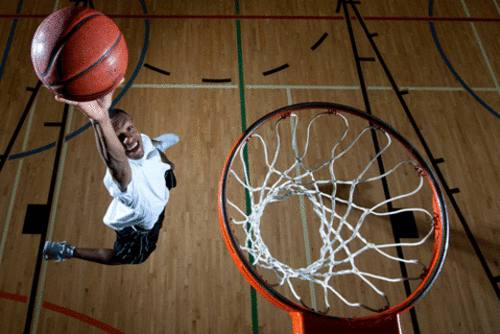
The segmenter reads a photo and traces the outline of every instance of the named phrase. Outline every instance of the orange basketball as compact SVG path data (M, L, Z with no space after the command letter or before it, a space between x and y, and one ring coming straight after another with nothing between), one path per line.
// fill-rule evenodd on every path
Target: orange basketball
M78 101L91 101L103 96L116 88L125 74L128 62L128 48L123 35L111 19L98 11L89 8L69 7L57 11L48 16L38 27L33 38L31 48L31 59L36 74L45 86L54 93L69 100Z

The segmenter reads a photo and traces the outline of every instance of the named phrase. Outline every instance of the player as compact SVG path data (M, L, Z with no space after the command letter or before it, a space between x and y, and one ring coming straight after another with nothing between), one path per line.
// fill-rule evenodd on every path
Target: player
M177 185L173 172L174 164L168 160L163 151L178 142L178 137L174 134L166 134L152 140L148 136L141 134L128 114L121 109L110 109L113 91L102 98L89 102L81 102L69 101L57 96L55 100L77 106L92 122L99 153L107 167L104 184L113 199L103 219L104 223L116 231L117 237L114 248L90 249L71 246L66 242L46 241L43 253L45 260L63 261L72 258L76 258L108 265L125 264L138 264L144 262L155 249L164 216L164 211L171 189Z

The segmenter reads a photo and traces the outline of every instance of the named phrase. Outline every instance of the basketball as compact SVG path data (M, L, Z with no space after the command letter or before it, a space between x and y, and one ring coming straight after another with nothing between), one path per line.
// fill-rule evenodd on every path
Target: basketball
M67 7L53 13L43 20L37 29L32 40L31 49L31 59L36 75L50 91L66 99L76 101L89 101L97 99L107 94L117 87L125 74L128 62L128 48L123 35L113 21L102 13L90 8L72 7Z

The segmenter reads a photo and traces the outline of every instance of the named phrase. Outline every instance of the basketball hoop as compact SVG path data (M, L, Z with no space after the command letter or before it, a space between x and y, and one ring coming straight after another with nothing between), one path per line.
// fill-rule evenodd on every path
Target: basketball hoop
M432 170L415 147L389 125L375 117L353 108L336 104L315 102L293 105L274 111L263 117L246 130L234 145L225 164L219 188L219 216L224 239L231 255L239 269L252 286L268 300L291 315L295 333L305 334L330 332L343 333L401 333L399 315L409 309L425 295L435 281L444 262L448 244L448 221L444 198ZM408 225L415 220L416 233L398 235L395 231ZM404 283L411 288L411 293L402 292Z

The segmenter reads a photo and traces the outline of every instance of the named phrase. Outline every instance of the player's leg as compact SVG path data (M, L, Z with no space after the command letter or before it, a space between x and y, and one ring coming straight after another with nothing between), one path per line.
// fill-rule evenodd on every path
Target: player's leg
M64 261L67 259L77 258L102 264L112 265L121 264L116 258L114 249L98 249L80 248L69 245L67 242L60 242L46 241L43 252L44 260L53 260L57 262Z
M76 247L74 251L73 257L76 258L101 264L112 265L123 264L117 261L115 250L113 249L101 248L103 249L80 248Z

